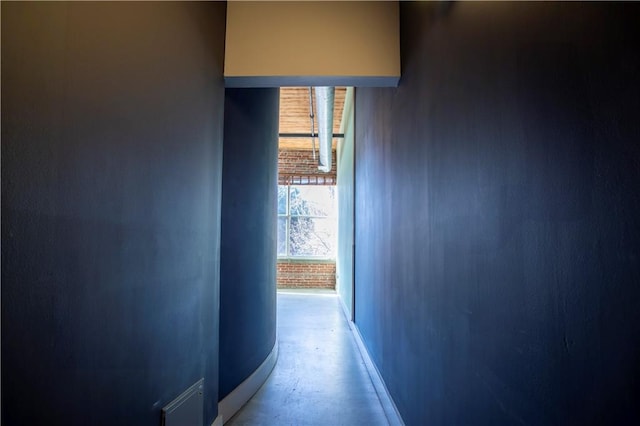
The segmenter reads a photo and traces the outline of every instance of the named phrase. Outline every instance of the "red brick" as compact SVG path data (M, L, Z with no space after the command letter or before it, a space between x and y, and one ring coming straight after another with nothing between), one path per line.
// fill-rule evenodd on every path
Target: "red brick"
M335 263L331 262L316 263L300 262L290 262L285 260L278 262L277 269L277 280L278 288L312 288L335 289Z

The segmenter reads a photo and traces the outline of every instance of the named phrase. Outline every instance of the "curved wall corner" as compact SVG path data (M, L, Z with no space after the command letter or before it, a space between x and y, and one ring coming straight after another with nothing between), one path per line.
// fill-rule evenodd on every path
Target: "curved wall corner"
M253 395L257 392L267 379L275 366L278 356L278 343L276 338L273 348L267 357L257 369L247 378L223 398L218 404L219 417L223 423L232 418Z
M223 400L244 382L270 358L275 359L276 325L276 242L277 238L276 221L279 88L263 89L227 89L225 95L222 216L221 227L220 317L219 400Z

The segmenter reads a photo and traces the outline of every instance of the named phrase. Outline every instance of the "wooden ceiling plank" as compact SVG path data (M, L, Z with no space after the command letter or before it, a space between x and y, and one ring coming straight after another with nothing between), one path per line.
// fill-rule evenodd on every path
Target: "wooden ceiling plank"
M279 133L311 133L309 101L309 87L284 87L280 89L280 100ZM335 92L333 128L335 133L339 133L346 92L346 87L337 87ZM299 141L290 143L297 145L308 145L307 149L311 149L311 143L308 139L306 143ZM314 118L314 129L318 130L317 117ZM313 98L315 114L315 94Z

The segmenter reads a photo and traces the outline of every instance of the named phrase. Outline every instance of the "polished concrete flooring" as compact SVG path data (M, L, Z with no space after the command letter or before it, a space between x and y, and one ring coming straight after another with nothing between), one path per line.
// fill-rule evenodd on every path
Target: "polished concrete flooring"
M277 363L270 377L254 396L226 425L238 426L273 425L340 425L351 426L388 424L383 410L350 330L349 326L335 293L309 292L278 292L278 328L279 354Z

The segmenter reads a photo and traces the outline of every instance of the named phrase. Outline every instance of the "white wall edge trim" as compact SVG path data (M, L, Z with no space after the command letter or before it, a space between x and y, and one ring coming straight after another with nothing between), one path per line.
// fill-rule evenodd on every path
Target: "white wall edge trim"
M348 321L353 335L355 339L362 357L383 409L388 421L391 426L404 426L405 424L392 398L380 373L372 360L364 343L361 335L356 325L353 321Z
M218 410L221 421L220 425L232 418L251 398L265 382L271 373L276 363L278 356L278 337L276 334L276 340L272 350L268 356L256 370L222 400L218 404ZM217 424L211 426L218 426Z

